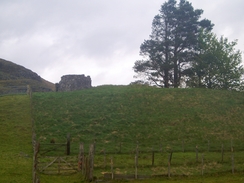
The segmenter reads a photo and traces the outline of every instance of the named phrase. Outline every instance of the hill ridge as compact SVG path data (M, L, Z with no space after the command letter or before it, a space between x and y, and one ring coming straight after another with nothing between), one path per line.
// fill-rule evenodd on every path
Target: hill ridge
M27 92L26 91L26 87L27 85L31 85L33 91L40 92L54 91L55 85L52 83L42 78L36 73L22 66L10 61L5 60L0 58L0 94L21 93Z

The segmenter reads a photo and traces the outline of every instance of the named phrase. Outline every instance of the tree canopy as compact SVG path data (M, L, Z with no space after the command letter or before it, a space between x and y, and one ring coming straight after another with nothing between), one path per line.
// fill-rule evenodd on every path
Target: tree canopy
M187 86L194 87L204 86L210 88L229 88L237 84L242 72L242 68L240 67L241 59L241 55L239 51L235 52L234 46L236 45L236 41L229 43L227 38L221 37L219 41L211 32L214 25L207 19L200 19L203 12L203 10L199 9L194 10L192 4L185 0L181 0L177 5L177 0L169 0L162 5L158 15L154 17L152 25L152 31L150 37L141 44L140 49L140 54L144 58L141 60L137 60L134 65L133 69L137 73L139 77L143 76L145 81L161 87L169 88L170 87L179 87L183 79L187 84ZM215 63L215 67L212 66L207 77L207 67L211 67L208 62ZM210 78L210 75L216 72L220 73Z
M214 33L208 32L202 32L199 37L199 50L196 54L196 56L192 63L190 70L188 71L189 77L187 81L187 85L191 87L201 87L223 89L238 89L242 84L241 78L244 73L243 65L241 65L242 61L241 53L239 50L235 50L235 46L237 45L237 40L230 42L222 36L218 39Z

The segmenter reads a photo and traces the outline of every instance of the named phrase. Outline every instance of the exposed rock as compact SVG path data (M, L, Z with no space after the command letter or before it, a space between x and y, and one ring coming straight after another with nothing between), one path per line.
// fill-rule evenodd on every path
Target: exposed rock
M91 85L91 80L90 76L86 76L82 74L83 75L65 75L61 77L61 81L60 82L56 84L56 91L72 91L84 89L93 87Z

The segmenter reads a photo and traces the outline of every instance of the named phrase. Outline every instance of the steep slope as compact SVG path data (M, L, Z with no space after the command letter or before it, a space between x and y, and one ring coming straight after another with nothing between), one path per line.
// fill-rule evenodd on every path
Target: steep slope
M140 148L147 147L151 147L159 148L162 144L163 148L171 148L181 150L183 140L185 144L185 149L193 151L197 143L201 148L208 147L208 142L210 142L213 149L217 150L222 142L227 148L230 144L230 140L235 146L236 150L244 147L240 141L243 141L244 119L244 93L224 90L193 89L165 89L142 86L100 86L89 89L74 92L42 93L35 93L33 96L33 117L36 123L38 136L40 141L48 142L53 138L61 143L69 132L72 137L73 143L83 142L87 145L95 139L97 140L96 148L101 150L106 147L107 150L117 148L119 143L123 142L123 149L129 149L135 147L136 141L140 142Z
M17 93L22 93L26 92L26 86L29 85L32 87L33 91L53 91L54 89L54 84L47 81L42 78L34 72L24 67L3 59L0 59L0 94Z

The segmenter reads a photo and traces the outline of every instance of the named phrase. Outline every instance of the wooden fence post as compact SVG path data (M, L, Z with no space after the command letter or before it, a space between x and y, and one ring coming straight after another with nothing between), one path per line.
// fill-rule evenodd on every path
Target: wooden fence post
M136 152L135 157L135 179L139 178L138 177L138 156Z
M103 151L104 155L104 168L106 168L106 163L107 165L106 160L106 151L105 150Z
M137 141L136 152L138 156L139 150L139 142Z
M96 140L95 138L93 145L94 146L93 149L93 153L95 156L96 148Z
M210 150L210 141L208 139L208 153Z
M154 152L155 154L153 147L152 149L152 166L154 166Z
M223 161L224 157L223 159L224 155L224 145L222 143L221 150L221 162L223 162Z
M198 162L198 146L196 146L196 162Z
M233 146L233 142L231 138L231 152L233 152L234 151Z
M94 144L91 144L89 149L89 153L88 157L85 158L85 162L86 166L85 171L85 180L91 182L93 181L93 177L94 161Z
M234 154L233 152L231 156L232 166L232 174L234 174L234 168L235 170L234 163Z
M172 176L170 174L171 163L172 157L172 152L173 154L172 150L169 154L168 165L168 177Z
M40 181L38 177L37 176L36 181L35 183L40 183Z
M121 153L122 143L120 141L119 148L119 153Z
M32 90L30 86L31 85L27 85L27 96L28 94L31 99L32 97Z
M135 179L139 178L138 177L138 161L139 147L138 142L137 140L137 144L135 158Z
M68 134L67 137L66 150L66 155L70 155L70 134Z
M203 177L204 169L204 154L202 154L202 169L201 174Z
M61 171L60 167L61 169L61 165L60 162L61 164L61 159L59 155L58 160L58 174L60 174L60 169Z
M86 166L85 162L86 164L85 159L85 155L84 146L83 144L83 148L82 161L82 168L81 166L82 170L82 173L84 176L85 172L85 164Z
M232 139L231 138L230 147L231 149L230 149L232 153Z
M94 144L92 144L90 145L89 158L89 181L93 181L93 175L94 161Z
M36 142L34 146L34 150L33 163L33 183L35 183L40 180L38 178L36 171L37 173L37 169L38 163L37 156L40 149L40 145L39 142Z
M27 95L30 95L30 85L27 85Z
M86 155L85 160L85 180L88 180L89 178L89 173L90 175L89 171L90 172L89 164L88 161L89 163L88 158Z
M79 151L78 160L78 170L80 171L81 169L82 173L83 175L84 173L84 165L85 161L84 156L84 147L83 143L80 143Z
M113 181L114 177L113 164L113 157L111 155L111 178Z

